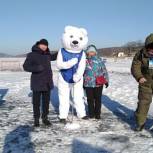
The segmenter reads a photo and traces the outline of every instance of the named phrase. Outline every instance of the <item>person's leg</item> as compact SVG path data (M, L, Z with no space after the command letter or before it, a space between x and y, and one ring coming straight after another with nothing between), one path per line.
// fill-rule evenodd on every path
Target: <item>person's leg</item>
M75 106L77 112L77 116L80 118L86 119L86 115L85 106L83 98L84 94L83 87L83 77L81 80L73 85L73 89L72 90L74 89L74 91L72 91L72 95Z
M89 87L86 87L85 90L87 98L88 108L89 117L92 118L96 117L95 116L94 107L94 100L93 93L94 89Z
M47 119L48 118L49 110L50 94L50 90L48 91L43 91L42 94L42 119Z
M34 122L35 126L39 126L40 111L40 101L41 93L38 91L33 91L33 98L32 96L33 108L34 120L35 124Z
M94 108L95 113L95 117L96 119L100 119L101 111L101 107L102 103L101 105L101 99L103 86L99 87L94 88L94 92L95 106L95 110Z
M141 128L141 127L143 128L146 120L150 105L150 104L152 101L152 90L150 86L141 85L139 86L138 101L139 99L137 107L135 114L137 125L137 126ZM143 129L141 129L139 129L141 130Z
M69 101L70 95L70 89L69 84L64 81L61 75L59 77L58 86L59 102L59 118L63 120L63 119L66 120L68 116L70 104L70 99Z

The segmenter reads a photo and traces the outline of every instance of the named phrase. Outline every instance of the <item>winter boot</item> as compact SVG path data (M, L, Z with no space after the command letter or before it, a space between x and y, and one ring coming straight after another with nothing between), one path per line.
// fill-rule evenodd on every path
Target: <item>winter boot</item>
M90 118L87 116L82 117L83 120L88 120Z
M96 119L98 120L101 119L100 115L96 115L95 118Z
M135 129L134 130L134 131L139 132L143 130L145 125L145 124L141 125L136 125Z
M60 119L60 123L64 124L68 123L66 121L66 119Z
M52 125L50 121L49 122L48 118L43 118L45 119L42 119L43 124L46 126L51 126Z

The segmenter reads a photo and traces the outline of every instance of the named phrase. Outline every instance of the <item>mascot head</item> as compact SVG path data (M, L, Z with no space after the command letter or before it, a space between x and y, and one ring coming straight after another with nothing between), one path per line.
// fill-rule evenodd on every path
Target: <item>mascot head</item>
M65 29L62 39L63 47L67 50L71 52L79 52L86 48L88 42L88 38L86 29L82 28L79 28L71 26L66 26Z

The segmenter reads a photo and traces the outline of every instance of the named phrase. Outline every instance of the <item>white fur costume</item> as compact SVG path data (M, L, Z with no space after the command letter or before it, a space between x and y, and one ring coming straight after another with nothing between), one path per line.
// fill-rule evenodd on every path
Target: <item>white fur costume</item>
M59 73L58 88L60 105L59 108L59 115L60 119L66 119L68 116L70 104L70 98L69 100L70 94L71 89L72 91L72 86L74 89L74 102L78 117L81 118L85 116L86 116L85 109L85 107L83 99L83 75L85 68L86 64L85 60L86 61L85 53L81 51L86 47L86 46L88 42L87 32L85 29L81 28L74 27L70 26L66 26L68 27L65 27L65 31L63 35L62 40L63 46L66 51L70 53L78 53L78 54L82 52L82 55L79 63L78 60L78 58L73 58L67 61L64 61L63 58L62 50L59 50L59 52L57 58L57 66L60 71ZM74 82L75 83L68 83L63 77L61 73L61 70L68 70L75 66L78 63L78 67L72 78Z

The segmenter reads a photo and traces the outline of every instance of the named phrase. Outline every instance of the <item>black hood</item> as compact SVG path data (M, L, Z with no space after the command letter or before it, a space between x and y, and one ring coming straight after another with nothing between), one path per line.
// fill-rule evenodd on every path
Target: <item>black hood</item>
M36 52L42 54L50 54L50 52L49 47L45 52L39 48L37 42L34 46L33 44L31 51L32 49L32 52Z

